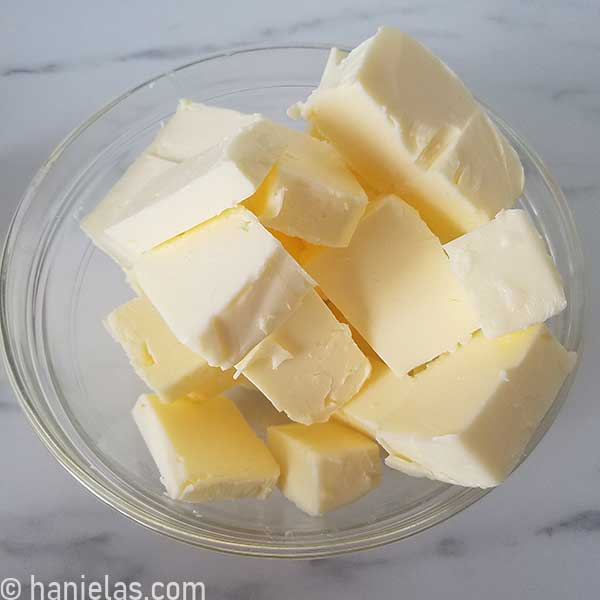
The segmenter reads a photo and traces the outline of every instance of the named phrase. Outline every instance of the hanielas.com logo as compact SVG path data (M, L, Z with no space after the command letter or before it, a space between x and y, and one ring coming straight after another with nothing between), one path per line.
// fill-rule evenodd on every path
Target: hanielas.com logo
M168 582L156 581L146 586L138 581L112 581L110 576L106 575L101 579L88 579L85 575L81 575L80 580L46 581L37 580L34 574L25 582L16 578L8 577L0 581L0 600L205 600L205 583L188 581L180 582L172 581Z

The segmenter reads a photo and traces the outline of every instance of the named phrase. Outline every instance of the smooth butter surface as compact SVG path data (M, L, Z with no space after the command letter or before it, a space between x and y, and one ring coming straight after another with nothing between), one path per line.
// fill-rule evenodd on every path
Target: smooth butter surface
M525 330L491 340L478 333L467 343L452 353L440 357L415 375L398 378L384 368L374 371L374 376L357 396L339 412L343 420L375 436L391 455L388 464L409 474L419 474L458 485L484 488L496 485L504 480L517 463L532 435L553 401L574 364L575 356L564 349L543 325L535 325Z
M523 190L523 171L518 156L489 120L473 97L452 71L418 42L395 28L383 28L348 54L333 48L319 87L304 103L290 109L291 116L300 114L318 130L319 137L329 140L370 187L381 193L396 192L416 207L437 236L447 241L487 221L503 208L510 207Z
M310 291L300 305L285 322L255 348L236 368L262 391L277 409L286 413L290 419L305 424L326 421L332 413L354 396L368 377L371 370L370 363L354 342L349 327L339 322L316 292Z
M328 422L308 426L297 424L268 427L268 446L281 467L280 487L285 496L293 502L302 510L310 515L320 515L356 500L378 485L381 473L381 463L379 447L364 435L338 423Z
M395 196L388 196L371 202L350 243L347 248L326 248L316 253L304 263L305 268L329 298L392 370L399 376L447 351L454 349L459 342L467 339L478 326L477 315L467 300L464 291L450 269L449 261L440 244L413 208Z
M225 371L208 365L206 360L178 341L154 307L146 298L140 297L132 300L114 310L106 319L106 326L116 341L121 344L138 376L165 402L172 402L185 395L192 393L211 397L234 385L233 370Z
M210 365L226 369L238 363L248 352L281 324L300 303L303 298L313 286L312 280L285 251L279 242L262 226L251 212L238 206L147 253L133 266L133 274L137 283L158 311L178 340L205 358Z
M567 305L561 277L540 236L524 210L514 209L500 212L493 221L449 243L444 246L454 273L461 282L471 302L479 314L482 331L488 337L495 337L545 321L563 310Z
M185 397L169 404L162 403L156 395L141 395L133 410L133 417L160 472L162 481L170 498L194 502L231 498L254 497L265 497L273 490L279 475L279 468L266 446L251 429L231 400L220 395L210 399Z

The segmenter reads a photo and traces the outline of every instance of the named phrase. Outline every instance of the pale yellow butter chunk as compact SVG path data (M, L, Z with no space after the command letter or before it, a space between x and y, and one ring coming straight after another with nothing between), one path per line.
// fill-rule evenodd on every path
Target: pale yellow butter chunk
M350 417L362 421L370 403L374 408L370 418L377 426L377 439L392 457L386 463L411 475L415 473L446 482L465 486L487 488L501 483L517 464L525 448L574 365L575 355L566 351L543 325L535 325L527 329L490 340L479 334L453 353L440 357L412 378L395 379L391 372L384 376L386 382L378 386L388 399L363 398L360 393L345 410Z
M139 287L156 308L179 341L205 358L210 365L226 369L238 363L248 352L281 324L288 317L314 285L313 281L288 254L277 240L262 226L251 212L242 207L237 207L146 253L133 266L133 276Z
M290 116L301 116L310 121L320 137L330 141L367 185L380 193L396 192L417 208L432 230L443 241L447 241L486 222L503 208L511 207L523 188L523 170L516 153L494 126L465 86L449 68L423 46L397 29L385 27L348 54L333 48L319 87L303 102L291 108Z
M495 337L545 321L563 310L567 304L561 277L541 238L525 211L514 209L500 212L494 220L444 246L455 274L462 284L470 300L479 314L483 333L488 337Z
M477 315L467 300L465 293L452 272L448 259L439 242L422 220L416 210L395 196L388 196L370 203L348 247L344 248L325 248L308 258L304 266L324 292L387 365L399 376L455 347L479 327Z
M172 402L183 396L191 393L211 397L234 385L233 370L225 371L208 365L206 360L178 341L153 306L146 298L140 297L132 300L114 310L106 319L106 326L113 337L122 346L138 376L165 402Z
M134 262L145 252L239 204L255 192L281 154L285 146L283 137L279 133L282 126L256 115L252 121L224 140L221 144L183 162L153 180L132 199L112 225L106 229L106 236L128 252L130 263Z
M225 139L235 134L240 129L249 124L255 119L257 115L244 114L233 110L197 103L187 99L180 99L176 113L162 127L148 150L152 154L171 161L182 162L204 152L210 148L219 144Z
M367 204L366 194L337 151L329 144L292 130L286 130L287 146L263 187L247 206L257 214L264 225L313 244L329 246L347 246Z
M126 211L128 206L139 192L157 177L176 166L176 163L156 157L145 152L132 164L93 211L82 220L81 225L83 230L97 246L122 266L127 267L130 262L130 253L106 235L106 229L114 223Z
M236 368L264 394L278 410L285 412L291 420L306 424L326 421L332 413L352 398L359 390L370 374L370 363L354 342L349 327L337 320L317 293L313 291L305 296L301 304L284 323L254 349Z
M293 424L268 427L268 445L281 469L280 487L284 495L309 515L317 516L353 502L376 487L380 481L381 465L378 445L362 434L338 423L330 422L310 425Z
M266 446L254 433L232 401L222 396L217 396L211 399L185 397L168 404L163 403L154 395L141 395L133 409L133 417L161 475L161 480L170 498L192 502L251 497L263 498L270 494L276 484L280 470L276 462Z

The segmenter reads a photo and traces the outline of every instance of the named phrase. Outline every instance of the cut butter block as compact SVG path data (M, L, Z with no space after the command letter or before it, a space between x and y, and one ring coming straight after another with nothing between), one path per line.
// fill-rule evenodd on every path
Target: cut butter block
M129 263L133 263L146 251L218 215L225 210L235 206L253 194L265 178L285 147L280 132L282 126L256 115L251 122L240 129L221 144L183 162L152 180L129 201L105 230L105 235L114 243L127 251Z
M301 304L286 321L256 347L235 368L256 385L278 410L285 412L293 421L306 424L326 421L334 411L352 398L359 390L370 374L370 363L354 342L349 327L337 320L317 293L313 291L305 296Z
M379 484L381 472L381 463L378 445L362 434L338 423L328 422L307 426L299 424L293 424L268 427L268 445L281 469L280 487L285 496L293 502L302 510L310 515L320 515L354 501L373 489Z
M132 164L93 211L82 220L81 225L83 230L99 248L113 258L116 262L125 267L131 262L128 251L106 236L105 231L111 225L124 213L132 200L150 181L176 166L176 163L156 157L145 152L136 160Z
M159 470L162 482L170 498L192 502L245 497L266 497L275 486L279 475L279 467L266 446L254 433L232 401L222 396L217 396L211 399L185 397L169 404L162 403L156 395L141 395L133 409L133 417Z
M211 397L234 385L233 370L225 371L208 365L206 360L178 341L154 307L146 298L140 297L132 300L114 310L106 319L106 326L113 337L122 346L138 376L165 402L171 402L188 394L200 394L206 397Z
M465 86L447 66L414 39L394 28L381 28L375 35L347 54L336 49L332 50L319 86L306 101L290 109L290 116L301 115L312 123L319 136L333 143L351 167L370 187L381 193L396 192L417 208L437 236L447 241L486 222L500 210L511 206L523 190L523 170L517 154L494 126Z
M233 135L240 129L251 123L258 115L245 114L232 110L193 102L187 99L180 99L176 112L160 130L148 151L157 156L175 162L182 162L204 152L210 148L221 143L224 139Z
M444 246L454 273L462 283L471 302L479 314L482 331L488 337L495 337L542 322L562 311L567 304L561 278L552 259L547 252L545 244L524 210L515 209L500 212L494 220Z
M348 247L344 248L325 248L313 254L303 265L328 297L390 368L399 376L447 351L453 350L459 342L466 339L479 327L477 315L469 303L461 286L453 274L447 257L441 245L422 220L416 210L395 196L388 196L370 203Z
M299 304L315 283L287 253L276 239L262 226L251 212L242 207L237 207L146 253L133 266L133 276L138 285L159 312L179 341L205 358L210 365L226 369L238 363L248 352L281 324Z
M247 204L266 226L314 244L329 246L347 246L367 204L366 194L337 151L329 144L313 138L308 135L287 129L286 136L288 143L276 166L261 189Z
M467 343L452 353L440 357L415 375L398 378L388 371L380 371L343 410L343 419L376 436L379 442L394 458L389 459L388 464L409 474L419 473L433 479L470 487L492 487L503 481L519 461L525 448L574 365L575 355L566 351L543 325L535 325L527 329L491 340L478 333Z

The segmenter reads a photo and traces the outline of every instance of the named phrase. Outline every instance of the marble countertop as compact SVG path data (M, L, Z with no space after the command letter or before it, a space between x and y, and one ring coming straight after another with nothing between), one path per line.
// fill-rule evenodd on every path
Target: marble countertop
M600 5L592 0L556 2L504 0L477 2L365 0L305 0L290 7L276 0L249 2L150 2L146 0L60 3L6 0L0 16L0 178L3 190L0 211L0 235L4 235L10 216L30 178L48 153L73 127L118 94L153 75L206 54L232 46L310 41L351 45L371 34L379 24L393 24L409 31L441 55L481 97L528 139L544 158L568 196L586 250L591 309L600 301L600 269L593 257L600 252L600 42ZM237 558L195 550L146 531L96 500L62 469L41 445L19 409L3 374L0 378L0 576L27 579L32 572L40 581L103 577L143 581L192 579L205 581L207 599L392 598L428 599L443 593L445 598L596 598L600 592L600 407L596 366L600 357L600 319L588 317L586 353L570 398L555 424L533 455L505 484L467 511L415 538L388 547L333 559L295 562Z

